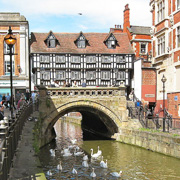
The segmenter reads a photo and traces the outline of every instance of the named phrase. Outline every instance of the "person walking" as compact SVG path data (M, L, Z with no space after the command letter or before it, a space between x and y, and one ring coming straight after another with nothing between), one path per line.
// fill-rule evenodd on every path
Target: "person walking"
M25 94L26 102L29 102L30 98L30 94L28 90L27 89Z
M18 103L18 102L21 98L21 94L19 92L18 90L15 96L15 101L17 105Z
M84 81L83 80L82 87L86 87L86 82Z
M6 100L7 107L6 108L10 107L10 103L11 97L9 94L10 93L7 93Z

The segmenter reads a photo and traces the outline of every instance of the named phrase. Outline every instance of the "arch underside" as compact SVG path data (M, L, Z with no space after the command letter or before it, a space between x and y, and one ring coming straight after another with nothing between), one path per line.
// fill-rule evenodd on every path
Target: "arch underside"
M83 133L87 130L96 134L103 137L103 136L108 138L109 139L116 133L118 132L118 126L117 122L120 122L120 120L116 114L106 107L95 102L77 101L79 102L71 102L63 105L59 107L53 112L50 114L52 120L51 121L48 125L46 132L53 129L53 127L57 120L62 116L70 112L80 112L82 115L81 128L82 126Z

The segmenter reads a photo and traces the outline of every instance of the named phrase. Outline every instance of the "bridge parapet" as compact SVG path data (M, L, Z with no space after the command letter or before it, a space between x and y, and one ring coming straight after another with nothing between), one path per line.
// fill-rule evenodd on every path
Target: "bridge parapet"
M109 96L109 97L116 96L125 96L125 87L90 87L82 88L84 87L79 87L73 88L75 87L71 87L63 88L65 87L61 87L59 88L47 88L46 90L49 96L72 96L70 97L77 96Z

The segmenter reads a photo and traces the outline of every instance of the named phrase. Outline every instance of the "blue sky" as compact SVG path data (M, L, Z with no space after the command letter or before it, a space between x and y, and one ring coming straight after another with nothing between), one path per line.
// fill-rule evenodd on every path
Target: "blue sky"
M115 26L115 24L123 26L123 13L124 7L128 2L130 10L130 24L133 25L147 26L151 26L151 15L149 3L150 0L0 0L0 12L18 12L22 15L24 15L29 22L30 32L48 32L51 30L54 32L109 32L109 29ZM82 12L82 15L77 14Z

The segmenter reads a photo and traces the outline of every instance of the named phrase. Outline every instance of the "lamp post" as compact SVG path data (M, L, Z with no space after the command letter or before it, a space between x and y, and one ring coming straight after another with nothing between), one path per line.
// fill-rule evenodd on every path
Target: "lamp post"
M16 38L13 34L11 28L11 26L9 26L8 34L4 37L4 39L5 43L9 46L10 50L10 54L9 52L10 58L10 81L11 97L11 118L13 118L13 87L12 72L13 74L12 69L13 69L12 66L12 54L13 56L12 51L13 46L16 42Z
M165 132L165 83L167 80L165 76L164 77L164 73L163 76L161 80L163 84L163 132Z

